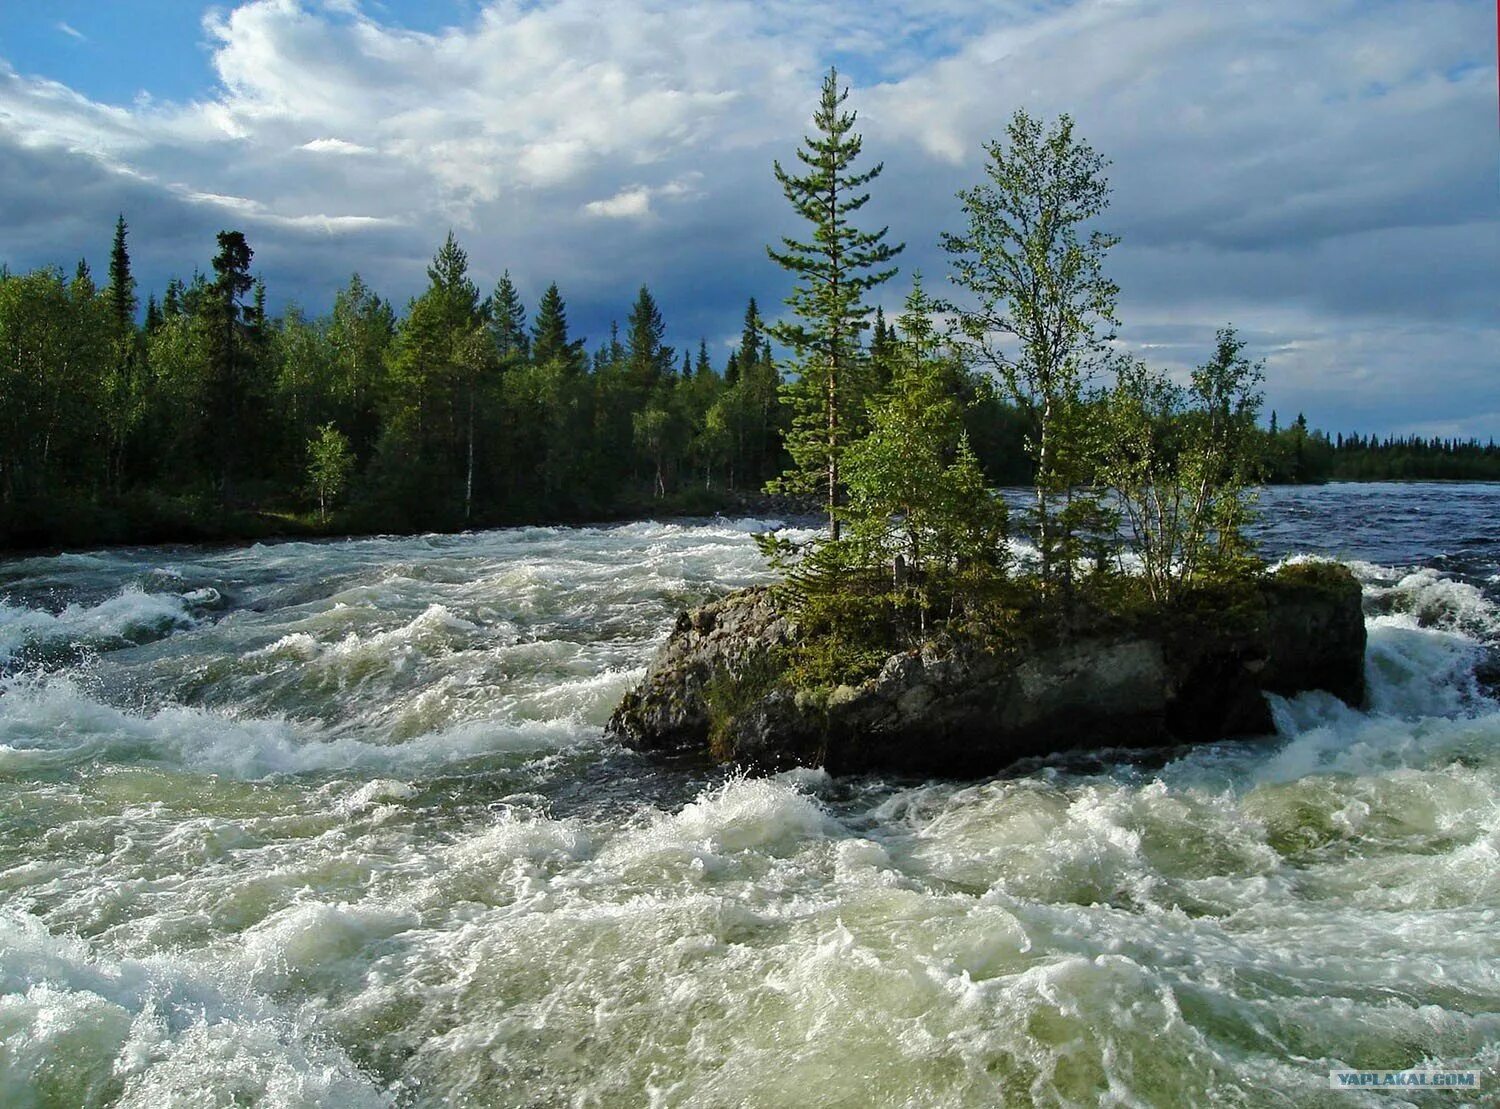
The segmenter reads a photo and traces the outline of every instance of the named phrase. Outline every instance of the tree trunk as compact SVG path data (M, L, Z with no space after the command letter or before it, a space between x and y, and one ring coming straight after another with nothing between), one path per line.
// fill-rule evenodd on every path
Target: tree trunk
M839 470L837 450L838 440L838 419L836 385L837 381L836 355L831 355L828 376L826 406L827 404L828 446L827 506L830 534L833 541L838 542L840 538L840 522L836 516L836 501Z
M1043 409L1038 430L1039 446L1036 482L1038 521L1038 539L1041 564L1041 575L1044 587L1050 584L1052 576L1052 557L1051 546L1053 538L1048 509L1047 484L1050 479L1051 460L1050 427L1052 412L1052 397L1046 396L1043 401Z

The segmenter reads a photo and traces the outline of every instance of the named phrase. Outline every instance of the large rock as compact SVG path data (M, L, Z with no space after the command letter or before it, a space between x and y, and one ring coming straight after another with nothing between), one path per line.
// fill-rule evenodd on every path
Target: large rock
M768 589L743 591L683 615L642 682L617 708L607 727L626 744L643 750L705 748L718 758L764 769L817 764L837 773L873 771L969 776L991 773L1023 757L1079 747L1156 745L1265 734L1274 730L1265 692L1288 694L1321 688L1357 706L1363 700L1365 632L1359 584L1347 570L1331 563L1292 566L1268 578L1222 620L1210 612L1164 614L1125 631L1078 636L1030 650L1009 650L963 638L942 638L890 657L872 679L830 689L793 689L778 674L776 661L796 639L796 627L776 609Z

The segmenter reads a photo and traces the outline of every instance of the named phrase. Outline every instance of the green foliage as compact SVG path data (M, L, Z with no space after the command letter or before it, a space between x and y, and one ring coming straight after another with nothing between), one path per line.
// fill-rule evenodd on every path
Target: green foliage
M1136 499L1176 487L1179 507L1132 539L1159 568L1179 565L1187 536L1192 595L1254 569L1240 540L1252 479L1500 478L1500 450L1491 442L1321 434L1303 419L1255 430L1247 362L1225 346L1186 389L1165 386L1128 366L1117 389L1090 398L1083 389L1113 325L1114 286L1101 273L1112 238L1087 229L1107 199L1102 160L1062 120L1048 128L1018 114L1001 143L990 143L986 184L962 194L966 231L945 240L970 301L948 341L938 341L925 297L894 326L864 302L900 249L854 223L881 168L856 169L862 145L835 73L828 74L797 174L776 167L777 181L810 233L770 251L795 277L790 319L768 328L753 298L720 376L707 343L674 352L663 306L642 286L627 319L586 356L555 283L544 292L531 319L508 272L483 299L451 232L433 256L426 288L400 313L354 274L324 318L288 305L277 315L242 232L221 231L211 264L148 294L143 324L123 215L115 222L106 286L97 286L86 265L16 274L0 263L0 544L161 540L313 533L331 526L389 531L727 509L731 491L764 487L818 492L847 541L772 552L790 578L783 589L815 634L794 663L809 681L836 682L867 674L886 649L957 627L1009 642L1016 628L1080 628L1099 613L1151 603L1146 581L1118 574L1120 517L1088 488L1103 472ZM1005 566L1002 505L989 486L1036 482L1037 507L1024 522L1045 554L1039 586ZM331 424L347 442L336 470L343 509L324 523L307 470L308 447ZM788 348L787 381L772 354L772 337Z
M307 445L308 465L308 476L317 496L320 519L326 520L328 503L338 497L346 487L354 462L348 439L334 424L329 423L322 426Z
M502 275L491 298L490 317L492 334L497 355L503 362L510 363L524 359L528 355L530 342L526 329L526 312L519 293L506 269Z
M992 369L1029 423L1028 451L1034 460L1037 501L1033 529L1041 555L1043 584L1069 580L1075 543L1070 517L1060 516L1059 501L1076 500L1085 477L1077 435L1067 426L1077 413L1086 380L1105 356L1113 325L1117 286L1103 274L1104 257L1117 239L1083 226L1103 212L1109 197L1103 158L1073 134L1073 122L1066 114L1048 128L1023 110L1011 117L1005 140L987 143L986 183L958 193L967 224L963 233L943 235L943 244L953 263L953 282L969 294L970 304L955 308L966 356Z
M890 389L872 403L869 433L849 447L844 464L850 503L840 512L849 525L849 540L867 563L894 566L898 590L919 594L934 580L945 578L961 567L979 563L1001 572L1004 561L1005 502L987 488L963 426L961 410L950 382L958 369L940 355L928 321L931 305L918 284L908 299L902 329L907 337L893 357L894 377Z
M783 250L767 248L771 258L796 276L797 282L786 302L795 318L771 329L772 336L792 350L795 377L783 386L783 395L793 414L784 442L793 462L774 485L784 491L824 494L831 533L837 540L840 524L836 511L843 491L839 470L846 443L858 430L868 387L859 337L870 309L861 302L865 293L895 275L888 263L904 246L885 243L886 228L871 232L858 229L850 218L870 200L863 188L883 171L882 163L860 173L851 169L862 148L862 138L851 131L857 114L841 110L849 91L839 89L836 69L824 79L819 106L812 117L818 136L806 138L797 156L809 172L799 175L789 173L776 161L774 173L794 211L812 226L811 241L783 237ZM738 372L746 373L742 351Z
M1204 576L1229 575L1249 564L1250 552L1244 534L1260 459L1255 424L1260 402L1261 367L1242 356L1244 344L1229 327L1219 332L1215 356L1193 372L1190 386L1185 389L1139 362L1124 362L1117 369L1117 383L1095 409L1091 428L1096 481L1112 490L1152 598L1167 601L1183 587Z
M758 702L785 677L788 661L786 654L779 650L759 652L747 659L735 671L718 671L711 676L704 688L704 703L707 712L709 751L717 760L726 761L732 756L729 741L731 728L736 718Z
M672 375L673 351L663 345L665 323L659 308L647 287L641 285L627 323L626 342L627 375L631 386L642 395L649 394L663 378Z

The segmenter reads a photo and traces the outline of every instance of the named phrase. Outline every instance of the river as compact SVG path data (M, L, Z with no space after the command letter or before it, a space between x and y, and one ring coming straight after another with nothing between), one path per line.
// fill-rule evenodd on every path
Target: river
M603 739L602 723L687 604L768 577L750 537L775 521L724 520L209 548L115 549L0 562L0 1106L475 1106L1456 1105L1476 1095L1331 1092L1329 1068L1479 1067L1486 1097L1500 1097L1500 710L1473 674L1481 651L1500 642L1500 486L1413 484L1267 490L1256 532L1267 555L1341 558L1364 582L1369 632L1367 712L1316 694L1275 702L1278 736L1150 753L1100 752L1030 763L986 782L836 780L812 769L764 779L622 752Z

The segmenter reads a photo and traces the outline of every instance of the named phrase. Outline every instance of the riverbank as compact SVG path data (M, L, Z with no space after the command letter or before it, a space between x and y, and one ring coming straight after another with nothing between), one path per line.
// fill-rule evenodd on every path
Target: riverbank
M745 491L694 487L661 498L624 501L618 504L560 513L487 514L467 523L453 521L451 526L412 528L408 522L360 507L338 510L319 520L318 514L280 506L224 506L208 498L189 495L171 496L151 492L128 496L108 504L62 500L0 511L0 554L14 557L55 554L67 550L188 544L245 544L268 541L355 538L382 535L453 534L495 528L531 526L583 526L651 519L697 518L724 515L788 517L817 514L816 499Z
M125 497L109 504L58 500L41 509L34 505L0 510L0 555L15 557L54 554L65 550L187 544L232 544L284 540L355 538L379 535L461 534L465 531L522 526L583 526L653 519L681 519L719 515L786 518L818 515L822 509L818 499L735 490L691 488L657 499L639 499L574 512L491 514L451 526L413 527L386 514L356 508L340 509L321 522L314 513L283 505L225 507L203 497L146 492ZM1441 479L1384 478L1316 483L1278 483L1265 486L1265 490L1291 491L1331 485L1382 486L1494 486L1500 482Z

